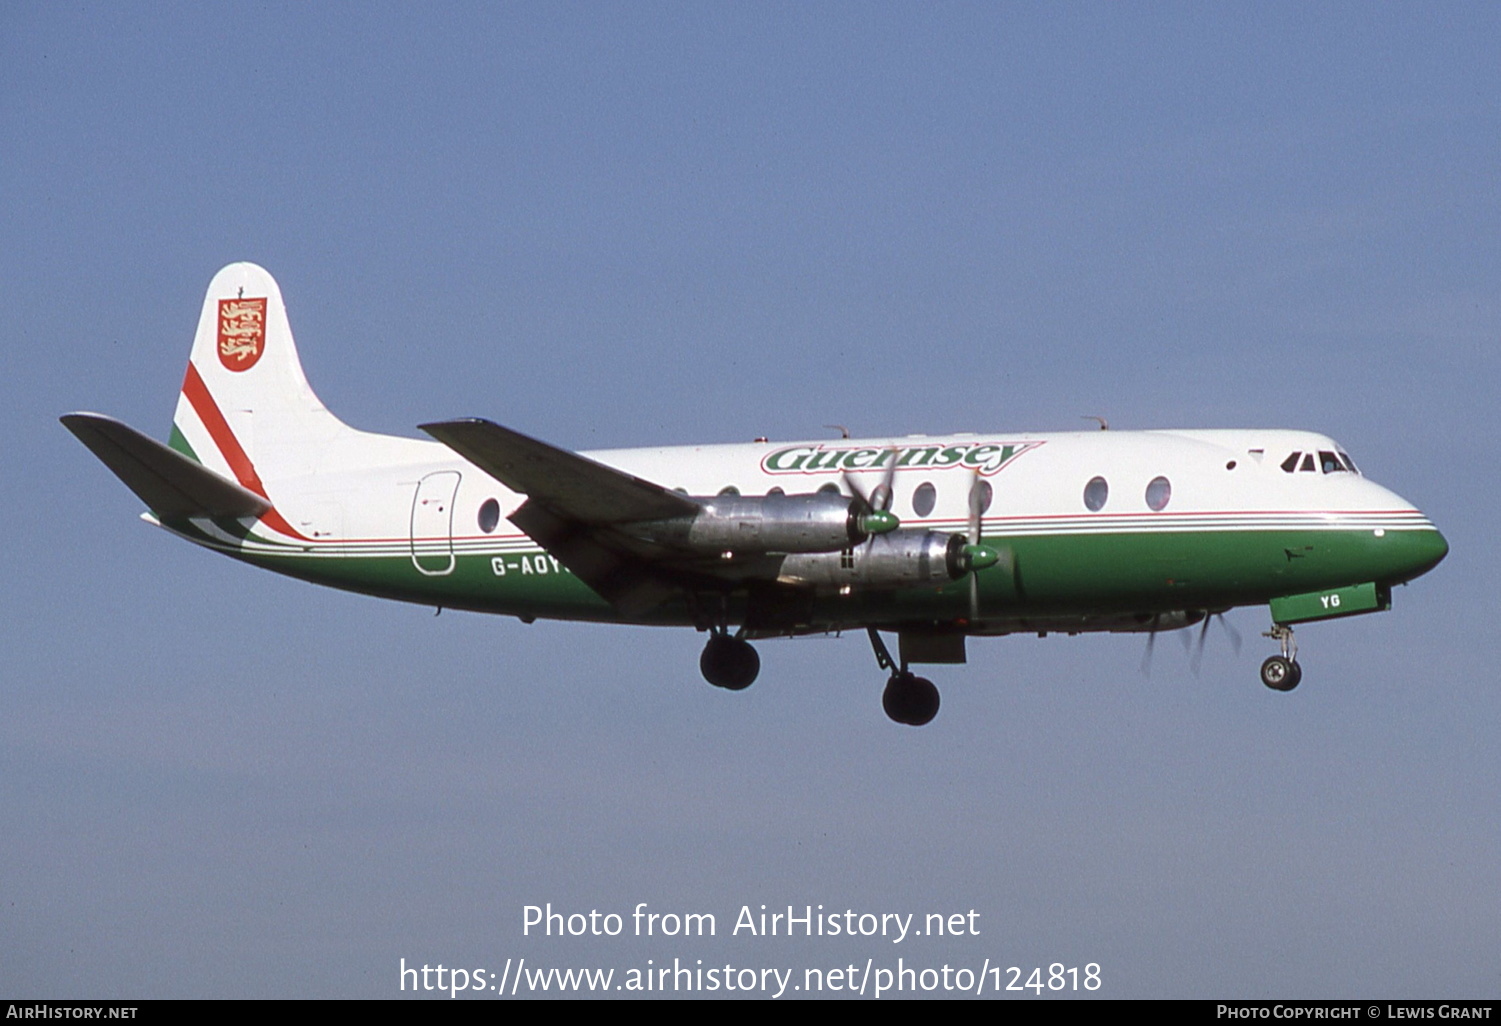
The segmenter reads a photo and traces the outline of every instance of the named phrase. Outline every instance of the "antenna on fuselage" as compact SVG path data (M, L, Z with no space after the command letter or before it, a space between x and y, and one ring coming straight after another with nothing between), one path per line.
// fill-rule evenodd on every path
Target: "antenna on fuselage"
M1085 415L1080 418L1097 421L1100 426L1100 430L1104 431L1109 430L1108 421L1102 417L1090 415Z
M830 429L839 431L841 435L842 439L848 440L851 436L848 428L843 425L837 424L827 424L823 427Z

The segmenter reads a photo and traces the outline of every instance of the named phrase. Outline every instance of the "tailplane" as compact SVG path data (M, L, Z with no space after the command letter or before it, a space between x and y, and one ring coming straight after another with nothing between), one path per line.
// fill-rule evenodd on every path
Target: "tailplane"
M75 413L62 416L61 422L162 519L177 520L197 517L230 518L261 517L273 509L268 499L218 475L197 462L114 419L93 413Z

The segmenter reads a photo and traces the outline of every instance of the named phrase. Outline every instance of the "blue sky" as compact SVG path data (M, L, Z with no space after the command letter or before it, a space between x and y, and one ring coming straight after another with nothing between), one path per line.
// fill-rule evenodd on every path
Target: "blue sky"
M1495 996L1498 881L1494 481L1501 294L1501 14L1491 5L438 5L11 5L0 11L0 287L6 482L0 745L0 993L46 996L393 996L399 960L499 969L505 958L624 968L673 957L801 967L859 960L1103 966L1106 996ZM1302 629L1303 687L1284 697L1257 684L1265 610L1230 613L1243 648L1215 629L1198 676L1175 638L1160 638L1148 677L1138 638L1005 638L974 643L969 666L935 672L946 704L929 729L896 729L879 711L881 676L862 638L761 644L762 678L738 696L702 684L692 632L518 622L394 605L286 581L185 546L137 521L137 502L55 422L61 412L95 408L164 437L206 282L225 262L257 260L279 278L310 379L327 405L355 427L409 435L424 420L480 414L570 448L818 437L834 422L864 434L1078 428L1094 413L1118 428L1284 426L1332 433L1374 478L1423 507L1451 540L1449 560L1398 594L1392 612ZM910 912L979 911L982 936L903 950L868 940L759 941L723 936L741 904ZM723 923L713 942L523 938L523 905L710 911Z

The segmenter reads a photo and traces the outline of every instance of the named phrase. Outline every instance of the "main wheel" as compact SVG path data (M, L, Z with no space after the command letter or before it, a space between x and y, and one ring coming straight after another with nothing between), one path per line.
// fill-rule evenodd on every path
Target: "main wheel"
M883 706L886 713L893 721L907 725L922 726L932 721L939 710L940 700L938 689L931 681L906 672L892 674L883 693Z
M758 675L760 663L758 654L750 643L742 639L716 633L711 635L701 655L700 666L703 676L712 685L730 690L741 690L753 683Z
M1297 662L1280 656L1268 657L1261 667L1260 674L1262 682L1270 689L1285 692L1293 690L1301 680L1302 670Z

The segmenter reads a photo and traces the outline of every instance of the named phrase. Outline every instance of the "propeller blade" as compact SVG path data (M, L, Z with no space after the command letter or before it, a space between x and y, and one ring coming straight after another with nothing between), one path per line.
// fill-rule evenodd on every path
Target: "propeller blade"
M1202 664L1211 620L1218 622L1230 637L1235 654L1240 655L1242 638L1238 630L1224 617L1223 612L1213 612L1206 609L1191 662L1191 667L1194 674L1198 677Z
M969 516L967 526L967 539L971 545L979 546L981 539L981 520L985 503L985 498L982 487L984 483L977 469L973 474L971 486L969 491L968 506Z
M1223 613L1216 613L1215 618L1231 637L1234 653L1239 657L1241 650L1242 638L1238 630L1224 617Z
M846 469L842 474L842 478L849 489L863 504L867 510L876 510L874 505L855 477Z
M893 449L889 451L889 459L880 483L872 493L872 501L875 508L884 512L890 510L894 497L893 483L899 457L898 450Z
M847 486L871 510L881 512L889 512L894 496L893 487L898 451L894 449L889 451L890 458L879 484L868 495L857 479L849 470L843 471L842 476Z
M1149 677L1160 617L1157 613L1152 616L1152 626L1149 633L1148 640L1140 668L1143 675Z
M1196 678L1200 675L1207 636L1212 617L1206 610L1197 638L1197 642L1190 662L1191 670Z
M966 537L965 557L969 570L969 610L971 623L979 619L979 603L978 570L996 564L999 560L999 553L981 544L981 520L987 498L982 492L982 480L977 468L973 475L968 498L968 517Z

